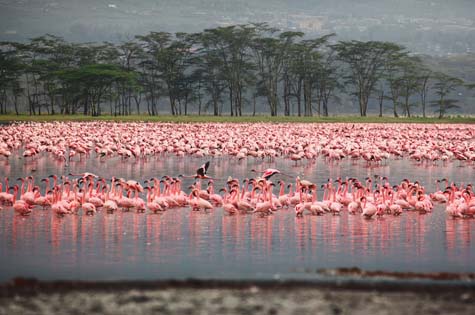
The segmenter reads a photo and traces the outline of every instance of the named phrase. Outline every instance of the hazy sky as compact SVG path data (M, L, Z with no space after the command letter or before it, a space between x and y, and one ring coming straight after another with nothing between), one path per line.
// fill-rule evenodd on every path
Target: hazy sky
M458 52L471 51L471 42L475 42L475 0L469 0L218 0L0 0L0 40L23 40L48 33L58 35L74 41L116 41L153 31L175 31L196 32L212 27L253 22L265 22L283 29L297 29L309 34L322 34L334 32L343 39L386 40L399 42L417 50L439 49L443 52L455 49Z

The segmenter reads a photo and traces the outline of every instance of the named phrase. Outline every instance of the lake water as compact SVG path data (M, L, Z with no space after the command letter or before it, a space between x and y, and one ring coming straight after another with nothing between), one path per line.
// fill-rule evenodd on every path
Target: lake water
M100 210L95 216L68 215L60 219L49 210L35 209L29 217L18 216L9 206L0 211L0 282L16 276L32 276L42 279L86 279L90 280L215 278L220 279L262 279L287 278L314 279L318 268L355 267L372 270L475 272L475 219L450 219L444 212L445 206L437 205L432 213L423 215L415 212L404 212L400 217L386 216L365 221L360 215L348 215L346 211L340 216L333 215L296 217L293 209L283 209L270 216L262 218L256 215L226 215L219 207L208 213L192 211L188 208L170 209L162 214L123 212L107 214ZM473 165L456 162L419 164L404 159L388 161L384 166L367 167L365 163L346 160L331 165L320 158L312 163L306 161L297 163L281 159L270 162L252 158L240 161L223 157L212 159L209 174L219 179L214 182L217 189L224 186L225 179L230 176L242 179L253 176L251 169L277 168L320 184L326 182L328 178L355 177L361 180L368 176L380 175L389 177L391 184L396 184L405 178L421 181L428 191L434 191L436 179L447 178L456 182L471 183L475 173ZM7 160L0 157L0 176L15 179L22 176L35 175L37 185L41 179L51 174L59 175L87 171L108 178L113 176L142 181L154 177L166 175L191 174L207 159L169 156L154 157L148 160L123 160L115 158L102 162L95 157L73 161L67 166L44 155L29 161L16 155ZM193 181L185 180L184 189Z

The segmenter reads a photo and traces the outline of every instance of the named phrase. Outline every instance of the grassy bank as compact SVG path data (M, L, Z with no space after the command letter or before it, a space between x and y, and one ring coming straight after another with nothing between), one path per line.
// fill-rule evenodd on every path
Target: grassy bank
M287 122L296 123L394 123L475 123L475 117L453 117L441 119L433 118L423 118L419 117L403 118L368 116L369 117L349 116L317 117L278 116L264 116L266 115L233 117L227 116L200 116L196 115L180 116L163 115L157 116L140 115L118 116L102 115L104 116L95 117L80 115L37 115L33 116L27 115L0 115L0 122L25 121L47 122L50 121L106 121L129 122L137 121L158 122L190 123L213 122L233 122L237 123L256 122L262 122L283 123Z

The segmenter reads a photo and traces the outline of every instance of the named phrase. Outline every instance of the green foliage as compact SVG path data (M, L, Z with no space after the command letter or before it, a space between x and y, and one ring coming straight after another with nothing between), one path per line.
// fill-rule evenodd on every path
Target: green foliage
M432 106L436 106L437 108L436 112L440 113L439 114L439 118L443 118L446 113L449 109L455 108L459 108L459 106L455 104L459 101L455 99L447 99L446 97L456 90L457 87L463 85L463 80L447 75L443 73L436 73L434 76L435 82L432 88L439 97L439 99L432 102L431 103Z
M387 42L370 41L366 42L358 41L342 41L332 47L337 51L339 59L347 65L349 70L345 78L347 84L354 86L354 93L357 97L360 109L361 116L366 116L367 108L369 99L375 88L377 82L382 79L385 66L389 63L400 58L401 55L405 54L405 47L393 43Z
M110 64L93 64L89 65L86 65L76 68L60 70L55 73L60 79L68 83L88 86L99 87L120 81L126 81L129 83L134 83L137 79L137 74L134 72L128 72L120 68L119 66Z
M151 32L120 43L70 43L59 37L48 34L34 38L26 43L0 43L0 114L13 106L18 114L20 105L26 104L30 115L49 113L76 114L80 111L85 115L103 115L105 110L112 115L129 115L133 112L141 113L140 104L146 104L148 115L155 116L167 110L172 115L189 114L191 105L200 113L209 111L215 116L221 116L229 107L230 116L241 116L248 105L256 114L256 102L267 101L269 115L277 116L282 107L284 115L326 116L339 99L346 99L344 94L335 95L336 91L349 92L356 97L361 117L367 115L368 103L377 90L380 101L392 100L395 117L401 109L402 114L409 117L414 107L418 105L411 96L419 94L424 117L426 98L431 87L439 99L432 102L441 117L457 106L455 98L447 96L461 86L460 82L447 81L432 73L420 59L410 55L403 47L390 42L368 41L344 41L329 45L334 33L316 38L306 38L302 32L282 32L263 23L211 28L195 34L181 33Z

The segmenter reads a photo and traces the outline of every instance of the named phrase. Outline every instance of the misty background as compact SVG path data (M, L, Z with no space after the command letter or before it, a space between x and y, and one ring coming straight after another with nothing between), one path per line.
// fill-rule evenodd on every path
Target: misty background
M438 55L470 53L475 51L475 1L471 0L310 0L80 0L0 0L0 40L11 40L20 41L48 33L63 37L69 41L85 42L94 41L117 41L152 31L183 32L197 32L207 28L257 22L266 22L283 30L297 30L305 32L310 37L336 32L338 40L352 39L365 41L370 40L392 41L403 45L413 52L434 55Z
M117 43L132 39L137 35L142 35L151 31L180 32L194 33L209 28L257 22L265 22L284 31L301 31L310 38L332 33L337 34L332 40L388 41L403 45L412 53L426 55L425 61L434 68L469 82L475 82L475 1L471 0L269 0L66 0L0 0L0 41L23 41L46 34L52 34L73 42L100 42L105 41ZM474 98L472 94L462 96L463 113L474 114L473 103ZM346 112L346 102L337 105L337 112Z

